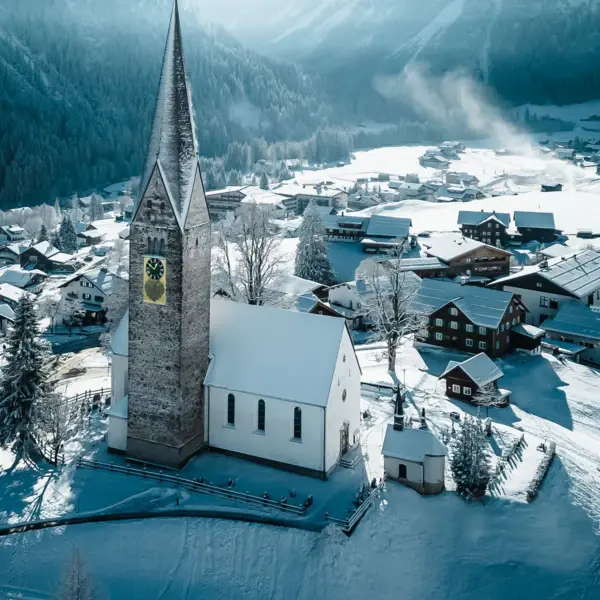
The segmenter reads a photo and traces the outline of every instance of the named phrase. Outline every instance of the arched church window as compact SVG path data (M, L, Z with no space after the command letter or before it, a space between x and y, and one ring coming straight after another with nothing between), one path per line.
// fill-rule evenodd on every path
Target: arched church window
M163 211L164 211L166 207L165 202L161 202L160 205L160 210Z
M261 399L258 402L258 423L257 430L263 432L265 431L265 401Z
M146 203L148 211L149 210L153 209L152 208L152 200L150 199L148 199Z
M152 253L156 255L159 254L159 249L160 251L158 238L155 237L153 241L153 249Z
M151 237L148 237L147 242L147 252L148 254L152 254L153 252L153 242Z
M199 238L197 237L195 243L197 249L199 245Z
M235 396L232 394L228 394L227 415L227 424L233 426L235 425Z
M300 408L296 407L294 410L294 439L300 440L302 437L302 412Z
M160 242L159 248L159 252L161 256L165 256L166 254L166 243L164 239L161 239Z

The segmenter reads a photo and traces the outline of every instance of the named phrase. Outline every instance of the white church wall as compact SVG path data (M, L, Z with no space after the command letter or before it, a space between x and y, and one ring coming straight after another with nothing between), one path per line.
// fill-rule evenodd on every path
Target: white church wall
M111 397L113 402L115 402L129 393L127 389L128 379L128 357L119 355L111 354Z
M323 471L324 439L324 410L320 407L302 404L218 388L209 387L209 446L221 449L321 472ZM302 441L293 441L294 419L294 410L298 406L302 412ZM229 392L235 395L235 427L227 425L227 405ZM258 399L265 400L265 433L258 432Z
M445 457L441 456L425 456L424 465L424 479L426 484L438 484L443 485L445 480Z
M348 331L344 332L337 359L335 371L329 396L326 414L326 468L328 472L338 461L341 448L341 432L344 422L349 422L349 447L353 446L359 441L360 423L360 370L353 346ZM346 389L346 397L343 401L343 393Z
M126 452L127 446L127 419L121 417L109 415L108 424L107 441L108 449L119 452Z

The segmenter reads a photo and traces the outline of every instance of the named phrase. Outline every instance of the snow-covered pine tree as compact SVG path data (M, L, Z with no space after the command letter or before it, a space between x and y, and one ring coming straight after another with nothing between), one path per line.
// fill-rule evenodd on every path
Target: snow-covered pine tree
M328 249L325 237L325 228L316 204L313 199L309 204L304 213L304 219L299 231L299 242L297 248L295 262L295 275L299 277L326 285L334 285L336 281L328 256Z
M41 242L50 240L49 239L48 232L46 225L42 224L39 231L37 243Z
M102 204L102 200L99 195L94 193L91 198L90 205L89 214L91 222L92 221L100 220L104 219L104 210Z
M269 181L267 175L265 171L263 171L260 178L260 188L264 190L268 190L269 188Z
M54 231L51 235L49 241L51 245L60 251L62 251L61 243L60 238L58 231Z
M60 242L60 248L62 252L73 254L77 249L77 235L73 224L68 216L64 215L60 226L58 235Z
M464 420L451 444L450 465L453 476L456 483L456 490L459 495L466 498L480 497L484 494L490 478L490 464L485 431L481 420L473 417L465 416Z
M39 326L33 302L27 296L23 296L16 305L14 325L9 335L7 347L5 354L6 362L0 381L0 447L7 447L11 445L18 461L21 457L35 449L36 445L33 432L32 414L35 403L49 392L46 344L39 338Z

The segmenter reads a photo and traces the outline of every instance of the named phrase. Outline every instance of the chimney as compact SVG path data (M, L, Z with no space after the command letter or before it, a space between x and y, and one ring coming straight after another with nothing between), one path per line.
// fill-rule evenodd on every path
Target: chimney
M404 428L404 424L403 401L402 396L399 384L396 390L395 409L394 418L393 429L397 431L402 431Z

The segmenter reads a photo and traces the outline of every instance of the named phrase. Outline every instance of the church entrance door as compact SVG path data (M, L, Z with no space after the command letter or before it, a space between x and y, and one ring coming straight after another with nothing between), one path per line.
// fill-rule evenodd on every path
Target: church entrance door
M340 454L343 455L348 451L349 443L349 423L345 422L342 427L340 433Z

